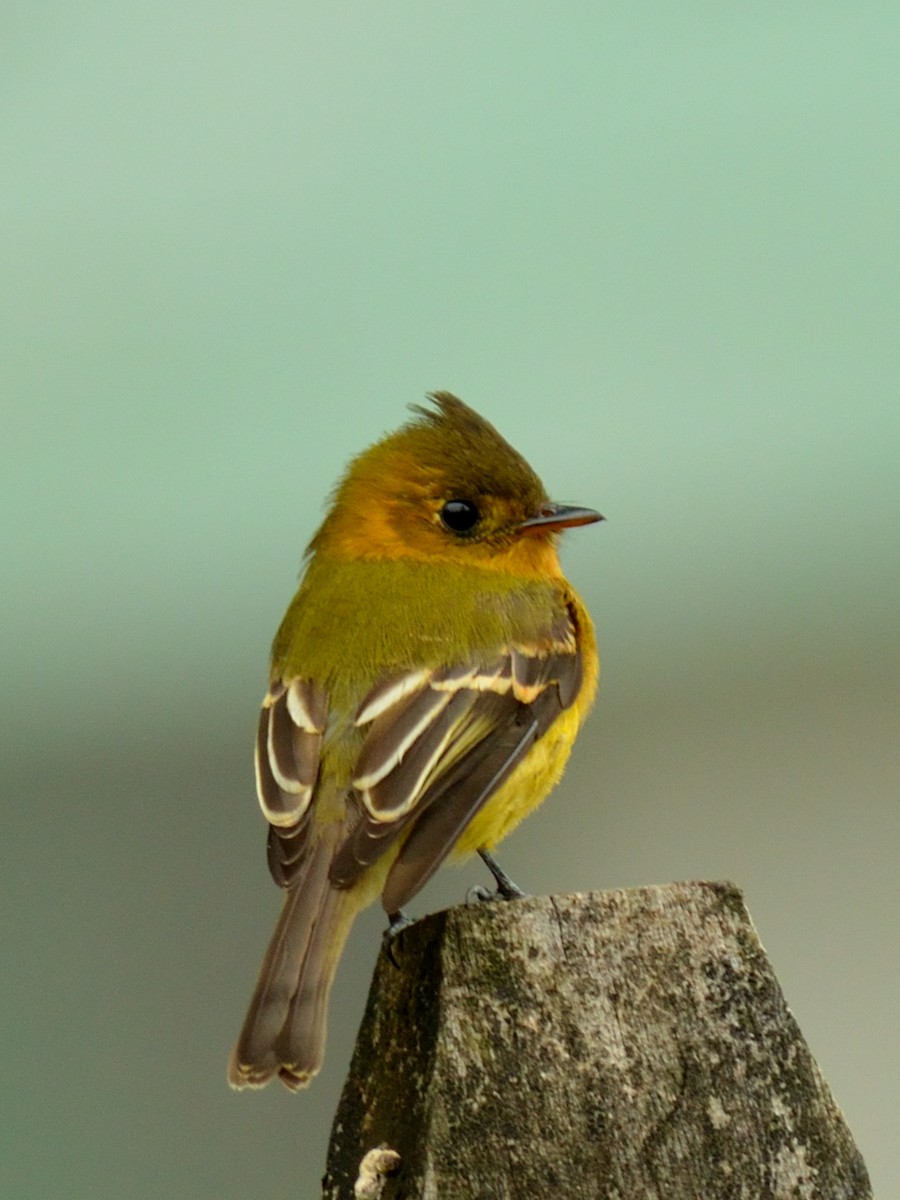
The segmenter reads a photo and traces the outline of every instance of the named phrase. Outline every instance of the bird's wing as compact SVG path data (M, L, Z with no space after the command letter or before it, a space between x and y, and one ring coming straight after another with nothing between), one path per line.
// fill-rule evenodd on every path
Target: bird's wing
M348 888L403 834L407 835L389 875L382 898L386 910L393 913L419 890L449 853L465 826L500 786L523 756L578 695L583 677L574 614L564 608L541 637L527 644L511 644L482 659L405 673L381 680L362 702L354 720L367 733L353 775L348 832L333 861L329 877L336 887Z
M273 682L261 708L255 751L257 793L262 810L270 825L268 848L269 867L275 881L282 887L290 886L302 856L306 841L305 834L310 818L328 712L326 692L312 681L296 678Z

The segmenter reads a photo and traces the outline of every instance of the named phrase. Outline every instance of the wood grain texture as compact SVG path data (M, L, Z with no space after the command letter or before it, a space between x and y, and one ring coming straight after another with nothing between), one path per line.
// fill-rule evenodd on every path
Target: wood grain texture
M872 1195L863 1160L786 1003L737 889L728 884L700 882L613 892L534 898L461 907L423 919L401 935L397 969L381 954L349 1074L334 1125L323 1195L330 1200L350 1200L365 1152L384 1144L400 1155L399 1172L384 1182L383 1198L598 1200L750 1200L861 1200Z

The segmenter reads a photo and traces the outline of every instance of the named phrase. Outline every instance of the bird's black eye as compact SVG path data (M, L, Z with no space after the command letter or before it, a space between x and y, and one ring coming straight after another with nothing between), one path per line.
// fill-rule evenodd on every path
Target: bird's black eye
M470 501L461 499L453 499L446 502L440 510L440 517L445 527L454 533L464 535L472 532L480 517L480 513L476 505Z

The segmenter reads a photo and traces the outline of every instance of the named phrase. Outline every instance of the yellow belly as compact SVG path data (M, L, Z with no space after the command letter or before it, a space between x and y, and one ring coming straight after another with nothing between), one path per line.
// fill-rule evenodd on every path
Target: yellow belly
M575 705L560 716L515 769L507 780L475 816L460 836L452 855L454 859L461 858L482 848L491 850L523 819L542 802L559 780L565 768L580 722L579 706Z

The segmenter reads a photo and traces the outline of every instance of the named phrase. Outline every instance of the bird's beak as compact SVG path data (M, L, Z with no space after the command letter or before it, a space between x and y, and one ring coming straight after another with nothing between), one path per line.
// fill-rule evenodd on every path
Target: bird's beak
M592 509L576 506L550 503L544 506L539 514L520 523L519 530L525 533L542 533L553 532L570 527L584 525L604 520L601 514Z

